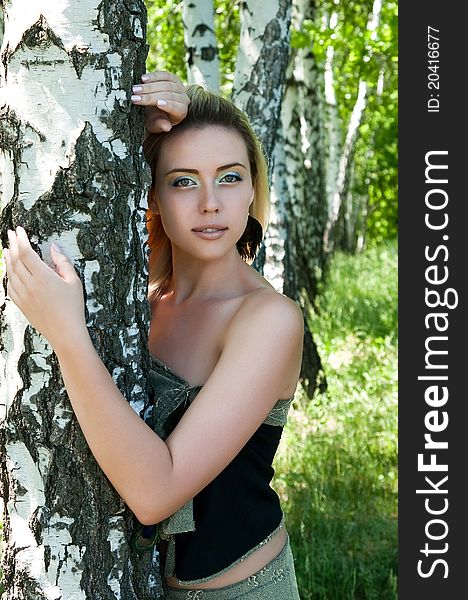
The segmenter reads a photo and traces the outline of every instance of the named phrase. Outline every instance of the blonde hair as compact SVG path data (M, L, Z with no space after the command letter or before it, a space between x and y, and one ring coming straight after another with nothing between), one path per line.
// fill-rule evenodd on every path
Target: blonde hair
M269 211L270 205L267 164L263 149L246 116L233 102L198 85L191 85L186 88L190 101L187 116L169 132L147 133L143 145L145 155L150 165L154 184L157 164L163 142L171 137L171 135L185 130L202 128L212 125L222 126L237 131L242 137L246 145L254 191L254 199L249 209L249 215L259 222L264 233L268 224ZM148 244L150 248L149 265L149 299L160 298L172 274L172 256L171 243L163 228L160 216L149 209L147 213ZM259 240L255 243L248 241L237 245L238 251L246 262L252 262Z

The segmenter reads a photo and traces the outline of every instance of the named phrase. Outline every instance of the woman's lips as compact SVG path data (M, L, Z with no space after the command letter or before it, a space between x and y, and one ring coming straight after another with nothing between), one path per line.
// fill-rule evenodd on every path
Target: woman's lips
M210 240L217 239L223 236L225 231L227 230L227 227L218 225L206 225L191 229L199 238Z

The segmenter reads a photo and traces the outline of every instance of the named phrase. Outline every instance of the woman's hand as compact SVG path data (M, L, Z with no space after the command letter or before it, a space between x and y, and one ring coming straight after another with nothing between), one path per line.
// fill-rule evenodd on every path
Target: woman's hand
M136 105L140 105L145 107L145 127L148 132L155 133L166 132L185 118L190 100L185 91L185 87L177 76L171 73L163 71L159 71L154 73L147 73L142 76L142 84L133 86L131 100Z
M74 339L78 336L87 335L82 284L72 264L62 252L52 243L51 250L51 257L55 267L55 271L42 261L38 255L32 248L25 230L21 227L17 227L16 232L9 230L8 235L10 247L4 250L8 279L7 294L23 313L35 329L45 336L54 349L67 339Z

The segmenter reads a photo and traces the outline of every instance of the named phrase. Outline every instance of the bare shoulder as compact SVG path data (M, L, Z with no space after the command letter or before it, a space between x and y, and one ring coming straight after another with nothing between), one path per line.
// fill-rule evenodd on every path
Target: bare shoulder
M271 287L261 287L246 295L243 301L234 315L226 331L225 342L232 335L247 329L256 331L274 339L284 337L285 335L302 343L304 328L303 314L297 303L284 295L279 293Z
M238 363L242 374L246 372L246 363L250 361L260 373L274 373L278 376L276 398L290 397L295 391L300 373L302 361L304 329L304 319L300 307L292 300L270 288L264 287L248 293L232 318L224 334L220 363L225 365L226 369Z

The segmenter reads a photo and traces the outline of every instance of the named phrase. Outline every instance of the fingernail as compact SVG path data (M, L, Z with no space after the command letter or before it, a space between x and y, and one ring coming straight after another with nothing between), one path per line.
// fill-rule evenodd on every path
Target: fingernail
M52 242L51 246L52 246L55 251L59 253L62 253L62 251L59 247L55 242Z
M161 126L161 128L162 130L167 132L171 130L172 126L168 123L163 123Z
M132 95L131 98L132 101L141 101L141 96L137 95Z
M134 85L132 88L132 91L136 93L140 92L144 91L143 90L142 86L138 85Z
M165 106L167 105L167 101L163 99L158 99L157 101L157 105L160 106Z
M148 81L150 78L150 76L146 74L145 74L141 76L142 81Z

